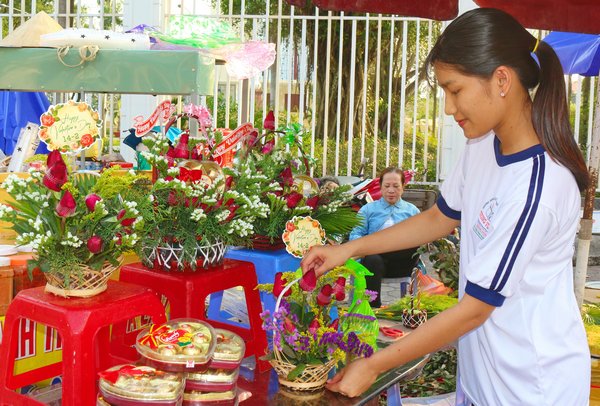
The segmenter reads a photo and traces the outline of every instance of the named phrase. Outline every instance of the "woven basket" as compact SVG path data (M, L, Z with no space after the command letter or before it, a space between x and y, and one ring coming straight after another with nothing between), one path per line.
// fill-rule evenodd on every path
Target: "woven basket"
M179 243L175 242L164 243L164 245L156 247L145 247L142 251L143 255L142 260L143 264L148 267L157 270L172 272L193 272L203 268L205 269L219 265L223 262L224 257L227 248L224 243L220 240L214 243L209 243L203 239L196 244L195 252L193 256L195 263L191 263L189 259L184 257L183 249Z
M268 251L272 251L279 250L285 248L285 244L281 238L275 238L271 243L271 237L262 235L255 235L252 239L252 248L257 250Z
M97 295L103 292L107 287L107 282L111 274L119 267L106 262L101 270L95 270L86 265L80 265L78 269L71 271L68 282L62 275L50 272L45 273L47 283L45 287L45 291L63 297L89 297Z
M416 328L427 321L427 311L421 311L415 314L410 314L408 310L404 308L402 316L402 322L404 326L412 329Z
M326 363L322 364L311 364L307 365L303 372L292 381L287 380L288 374L297 366L291 363L284 353L278 350L276 345L273 345L273 352L275 359L269 361L275 370L278 376L279 383L288 388L297 391L316 391L324 387L326 383L328 375L331 370L336 364L336 360L330 360ZM301 278L297 278L286 286L278 296L275 307L275 314L279 309L280 303L285 294L294 284L298 283Z
M292 381L287 380L287 376L296 366L286 361L281 357L281 353L274 347L274 352L276 359L269 361L275 370L278 376L279 383L288 388L297 391L315 391L324 387L326 383L329 373L336 364L336 360L331 360L325 364L307 365L305 369L297 378Z

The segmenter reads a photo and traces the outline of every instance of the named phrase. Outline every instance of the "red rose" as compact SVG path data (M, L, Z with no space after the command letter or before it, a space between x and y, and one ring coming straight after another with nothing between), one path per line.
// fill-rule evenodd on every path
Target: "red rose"
M312 208L312 209L316 209L317 206L319 202L319 198L318 196L314 196L309 198L306 200L306 205Z
M275 297L279 297L284 288L286 284L286 280L282 278L282 272L277 272L275 276L275 279L273 285L273 294ZM292 294L291 289L288 289L284 295L284 297L290 296L291 292Z
M321 289L318 295L317 296L317 302L319 306L325 306L330 304L331 302L331 297L333 290L332 286L328 284L325 284Z
M331 322L329 326L329 328L333 329L337 331L337 330L339 326L339 318L337 318Z
M271 131L275 130L275 118L274 113L271 109L267 114L264 120L263 124L263 128L267 130L271 130Z
M314 318L310 324L308 329L311 334L315 334L317 331L321 326L319 320L316 318Z
M96 254L102 251L103 246L103 242L100 236L95 235L91 237L90 237L87 242L87 247L90 252L94 254Z
M41 117L41 123L42 125L47 127L52 126L55 122L55 120L53 116L49 114L43 114Z
M316 275L314 270L310 270L304 274L299 282L299 285L302 290L308 292L312 291L315 289L317 280Z
M82 135L80 142L83 147L87 147L93 144L94 142L94 140L90 133Z
M279 175L279 177L283 180L283 184L286 186L292 186L294 183L293 174L290 166L287 166Z
M90 212L93 212L97 203L98 202L102 200L102 198L96 194L93 193L86 196L85 201L86 206Z
M296 207L303 197L304 196L300 193L296 192L293 192L286 196L286 203L288 208L292 209Z
M66 190L61 199L57 204L55 209L58 216L63 217L67 217L71 216L75 213L76 209L76 203L70 191Z
M49 189L57 192L61 190L61 187L67 182L68 178L68 173L66 165L62 159L62 158L53 165L49 166L43 178L42 183ZM50 157L48 160L50 161Z
M131 226L135 221L135 218L124 218L126 211L125 209L121 209L117 216L117 220L121 220L121 225L125 227Z

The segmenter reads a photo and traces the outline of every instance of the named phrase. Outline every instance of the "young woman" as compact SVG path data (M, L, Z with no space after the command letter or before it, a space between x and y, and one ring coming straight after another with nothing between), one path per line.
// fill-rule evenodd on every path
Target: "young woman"
M369 203L362 207L359 212L363 220L361 224L353 229L348 238L352 240L371 234L389 227L419 213L417 206L401 199L404 190L405 180L404 172L400 169L395 167L388 167L381 172L379 179L382 196L379 200ZM415 255L417 248L412 248L385 253L368 255L361 260L362 264L374 274L366 278L367 289L378 293L377 298L371 303L372 307L381 307L381 283L383 277L410 277L412 272L418 261L418 256Z
M572 260L580 207L580 193L589 183L586 166L570 130L561 65L552 48L531 35L510 15L495 9L475 9L455 19L439 37L427 60L445 94L445 113L453 116L464 131L467 143L459 164L441 187L441 197L433 208L382 231L339 246L313 248L302 262L303 270L321 274L352 257L407 248L441 238L461 224L460 301L456 306L433 318L406 337L368 358L354 361L331 380L328 388L354 397L365 391L381 372L433 351L458 339L459 369L457 397L466 396L464 404L482 406L503 405L587 405L589 401L590 357L585 334L573 291ZM533 101L528 92L537 87Z

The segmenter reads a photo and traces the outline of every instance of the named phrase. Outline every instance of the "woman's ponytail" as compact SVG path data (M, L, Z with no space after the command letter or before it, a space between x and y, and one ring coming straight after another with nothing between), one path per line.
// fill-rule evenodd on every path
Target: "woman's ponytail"
M542 144L551 157L572 172L581 191L585 190L589 183L589 175L585 161L572 133L569 120L569 111L567 105L563 71L559 59L551 46L542 41L538 45L535 53L538 59L540 68L539 79L539 84L534 97L532 111L532 119L534 128L540 138Z

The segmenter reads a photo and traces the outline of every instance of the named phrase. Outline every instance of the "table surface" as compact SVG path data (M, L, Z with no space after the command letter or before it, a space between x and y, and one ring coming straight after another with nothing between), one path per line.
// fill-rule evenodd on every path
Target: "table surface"
M361 397L349 398L334 392L324 389L316 393L303 394L299 392L292 392L281 388L274 370L260 374L258 372L247 369L242 366L238 383L239 399L242 405L246 404L277 405L296 405L319 406L323 405L340 406L354 406L370 404L378 405L377 398L383 392L401 382L412 379L419 373L428 361L429 356L424 356L396 368L390 370L379 376L376 382ZM392 322L387 320L380 320L380 326L387 326L409 331L399 323ZM380 333L377 344L382 348L394 342Z

